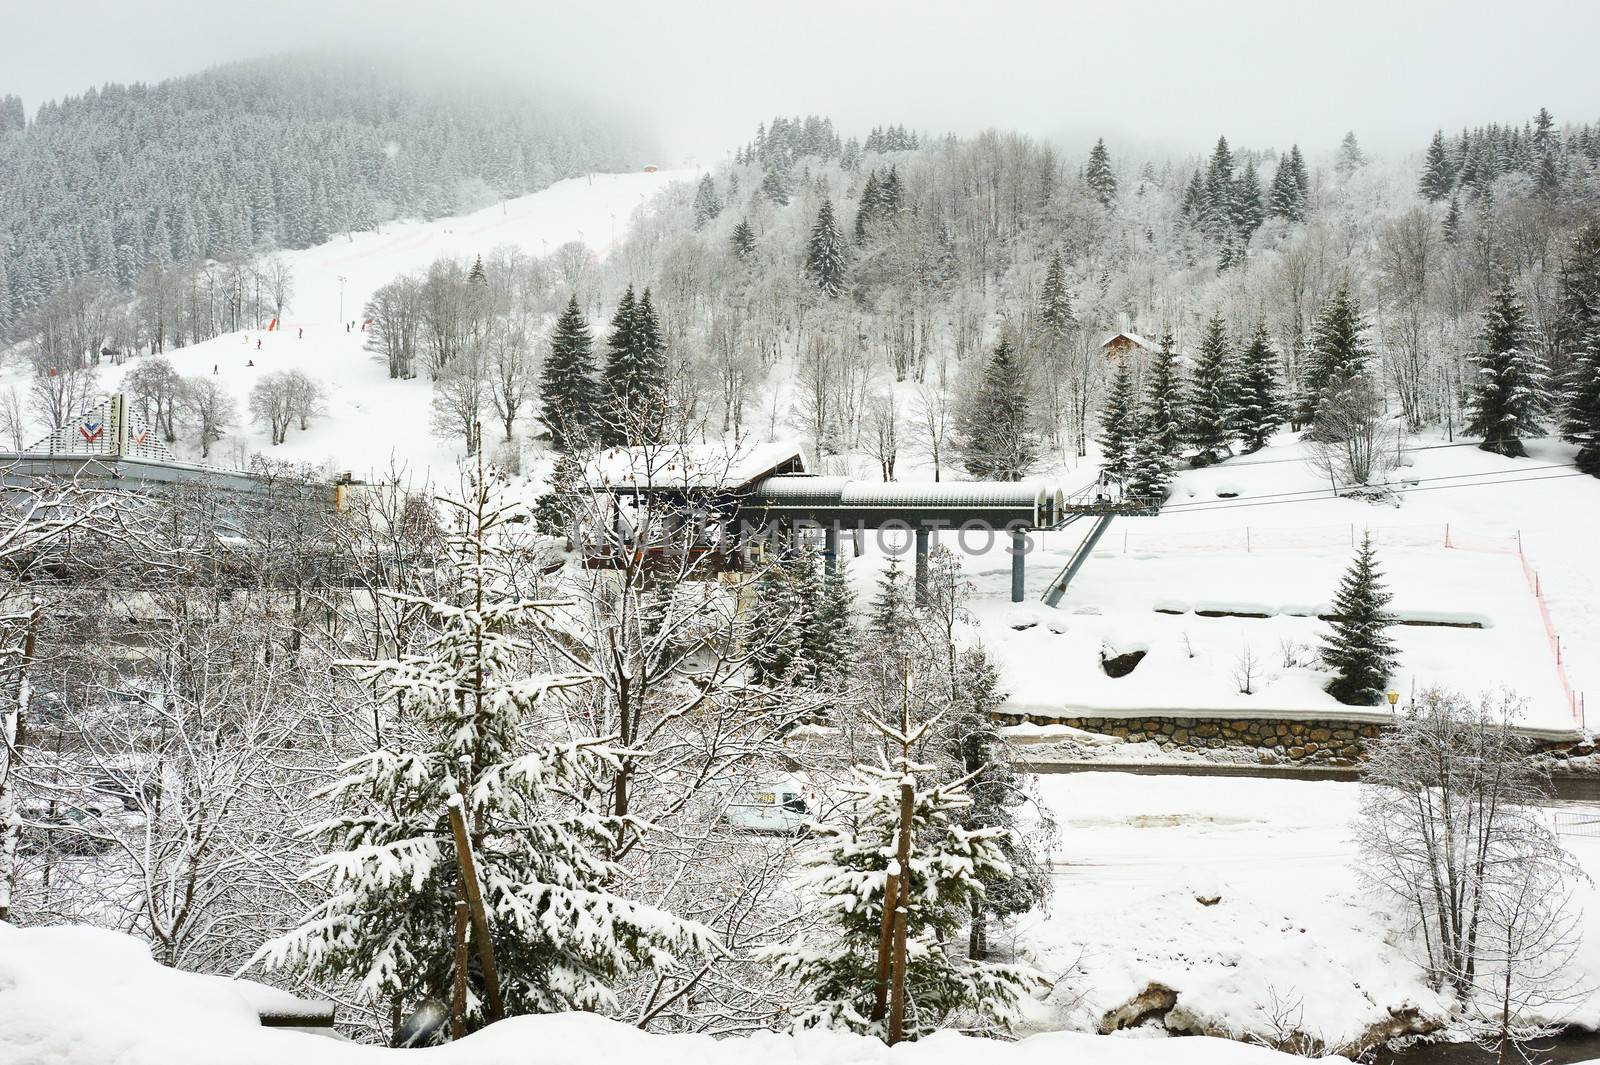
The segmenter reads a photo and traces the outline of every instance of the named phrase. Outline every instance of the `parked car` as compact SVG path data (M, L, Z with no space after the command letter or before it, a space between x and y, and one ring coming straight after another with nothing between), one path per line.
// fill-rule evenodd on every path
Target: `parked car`
M43 853L49 851L64 855L87 856L103 853L112 846L112 840L106 832L105 818L112 813L110 808L94 802L79 804L56 802L50 803L25 804L22 809L23 828L18 847L26 853Z
M89 788L97 793L119 800L126 811L137 811L154 804L159 792L159 786L153 781L139 781L129 773L113 770L89 783Z
M814 807L806 798L804 782L791 777L746 788L737 793L722 815L728 824L745 831L792 834L803 831L813 820Z

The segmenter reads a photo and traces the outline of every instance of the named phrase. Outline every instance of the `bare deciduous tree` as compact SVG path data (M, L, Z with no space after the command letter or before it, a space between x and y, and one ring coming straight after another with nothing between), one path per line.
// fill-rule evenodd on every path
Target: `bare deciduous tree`
M1452 692L1432 688L1369 749L1356 833L1361 855L1360 872L1369 884L1393 898L1407 915L1430 987L1453 996L1464 1016L1491 1019L1494 1036L1503 1048L1523 1025L1550 1017L1545 1007L1572 989L1553 960L1571 952L1578 932L1565 903L1579 872L1537 810L1549 795L1547 776L1532 756L1532 744L1514 729L1522 704L1509 695L1486 696L1474 703Z

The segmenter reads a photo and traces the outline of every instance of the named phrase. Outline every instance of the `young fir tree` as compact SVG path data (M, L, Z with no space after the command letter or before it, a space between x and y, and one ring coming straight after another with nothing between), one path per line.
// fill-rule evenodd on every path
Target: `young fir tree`
M1085 172L1085 181L1097 201L1105 208L1111 208L1115 205L1117 193L1117 181L1110 162L1109 155L1102 138L1098 140L1090 153Z
M1426 154L1418 189L1420 194L1430 202L1439 202L1452 194L1454 186L1454 175L1444 142L1442 130L1438 130L1434 135Z
M597 382L589 328L574 294L555 325L551 336L549 353L542 368L540 386L542 418L550 434L552 449L567 455L581 449L598 437L605 416Z
M1365 327L1359 305L1346 284L1342 283L1320 310L1313 326L1310 349L1295 421L1301 425L1314 423L1319 399L1329 382L1357 377L1365 374L1371 355L1363 336Z
M757 249L756 236L747 219L742 219L735 225L730 239L735 254L740 260L748 261L754 257Z
M716 949L709 930L613 893L623 872L604 857L620 826L619 819L591 812L573 798L591 775L616 759L603 741L540 741L531 729L543 701L557 691L589 682L587 675L542 673L536 668L530 632L550 623L551 606L530 599L519 589L517 532L528 515L506 497L499 477L480 466L461 500L450 503L458 526L446 542L448 578L438 599L391 593L396 602L417 613L417 644L395 659L367 663L367 678L388 692L380 701L397 705L403 725L386 732L396 742L346 763L341 779L323 792L337 811L313 830L328 850L309 869L329 892L299 928L261 948L269 964L297 967L316 979L350 983L377 1000L411 1005L427 997L452 1000L457 901L467 898L451 818L452 807L462 813L482 901L504 1015L615 1008L612 986L634 970L669 965L684 952ZM472 1029L489 1019L485 968L471 967L465 1020Z
M910 593L897 555L891 555L879 576L868 616L868 629L874 643L880 646L901 646L915 621Z
M1384 701L1387 683L1397 664L1397 648L1388 637L1388 628L1398 620L1386 608L1393 596L1381 583L1370 535L1366 535L1335 596L1330 633L1324 637L1320 654L1323 664L1337 674L1325 689L1339 701L1347 705L1379 705Z
M1231 451L1238 411L1237 381L1225 323L1219 312L1210 319L1193 373L1187 405L1187 441L1198 450L1200 461L1212 461Z
M1481 449L1511 457L1526 456L1522 438L1542 434L1540 421L1544 408L1545 375L1529 342L1526 314L1508 280L1493 296L1490 307L1485 311L1481 351L1472 357L1478 373L1471 390L1468 432L1485 437Z
M845 264L846 244L836 224L831 200L824 198L809 236L805 261L806 274L825 297L834 298L843 291L845 279Z
M1264 323L1258 323L1250 344L1242 353L1239 364L1237 430L1247 452L1260 450L1284 421L1283 403L1279 381L1278 357L1270 343Z
M1102 454L1101 467L1102 473L1118 481L1126 481L1131 474L1139 430L1138 403L1129 358L1119 359L1100 419L1101 432L1098 441Z
M1029 407L1026 376L1020 361L1014 356L1008 338L1002 337L985 369L979 386L957 418L957 446L967 470L977 479L1019 481L1038 458L1038 447Z
M846 793L852 798L852 815L846 824L817 826L821 844L806 857L820 911L818 925L791 942L763 952L781 975L797 982L804 1003L791 1010L794 1028L836 1028L884 1038L890 1034L889 1018L876 1008L884 993L878 981L878 960L892 866L907 880L897 911L904 916L904 1038L914 1039L938 1031L957 1015L983 1021L1003 1016L1021 996L1045 985L1041 974L1025 966L998 964L961 957L956 941L989 883L1012 876L1003 848L1011 833L1003 827L964 828L959 819L973 805L964 780L929 786L937 767L913 762L908 753L926 735L926 725L913 728L902 713L899 729L879 722L886 741L903 752L888 765L856 765ZM897 852L904 784L911 786L911 844L905 869L899 869Z
M1183 407L1183 383L1175 339L1171 331L1167 330L1163 334L1157 351L1152 355L1149 367L1143 411L1144 435L1154 451L1176 460L1180 455L1183 444L1182 430L1185 419Z
M694 226L696 230L702 229L720 214L723 206L718 196L714 180L709 173L702 176L693 203Z

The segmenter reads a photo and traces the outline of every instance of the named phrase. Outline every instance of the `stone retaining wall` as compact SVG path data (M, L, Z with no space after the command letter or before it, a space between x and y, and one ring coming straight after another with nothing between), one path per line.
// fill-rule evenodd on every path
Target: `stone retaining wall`
M1251 747L1291 762L1314 762L1331 765L1352 765L1364 752L1364 741L1378 737L1380 726L1333 720L1294 721L1179 717L1125 718L1085 717L1052 719L1026 714L1026 720L1039 725L1060 724L1133 742L1154 741L1167 750L1194 752L1207 748Z
M1306 763L1340 767L1354 765L1364 755L1367 742L1378 737L1386 725L1337 719L1296 720L1162 716L1139 717L1061 717L1000 711L994 717L1008 724L1063 725L1132 742L1155 742L1165 751L1195 753L1208 748L1244 748L1256 750L1258 761L1265 763ZM1585 741L1539 742L1538 749L1559 758L1584 757L1595 753L1595 747Z

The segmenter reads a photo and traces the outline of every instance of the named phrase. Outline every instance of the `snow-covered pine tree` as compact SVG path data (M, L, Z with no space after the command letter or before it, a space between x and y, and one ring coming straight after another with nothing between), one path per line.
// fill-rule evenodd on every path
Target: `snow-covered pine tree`
M881 207L880 188L876 169L869 172L861 192L854 224L854 236L858 244L864 244L876 221Z
M879 575L868 615L869 633L875 643L880 642L892 646L899 646L914 622L910 592L897 555L890 555L887 564Z
M1236 426L1247 453L1263 448L1274 431L1284 423L1284 415L1277 354L1271 345L1264 322L1258 324L1249 345L1240 356L1238 371L1238 395L1239 403Z
M844 289L846 244L836 223L831 200L824 197L808 239L805 267L808 276L819 291L828 298L837 297Z
M387 731L392 743L345 764L342 777L322 794L337 807L334 816L308 830L328 848L309 871L326 882L330 895L293 931L264 945L258 956L272 965L295 967L319 979L349 980L368 1000L405 1005L430 997L451 1001L457 902L465 898L462 867L449 820L452 806L465 816L505 1015L614 1008L613 984L639 967L660 967L685 953L715 949L708 929L612 893L621 871L603 856L622 824L572 801L588 773L615 760L605 740L549 741L536 735L535 711L551 693L589 682L587 675L542 673L534 666L530 634L549 622L554 604L530 599L519 591L517 530L527 527L521 504L509 501L499 475L479 465L459 500L446 500L457 526L445 542L447 579L438 599L392 592L389 596L417 615L418 644L393 660L356 663L399 707L405 727ZM469 972L468 1027L488 1021L483 968Z
M1340 702L1349 705L1378 705L1384 700L1387 682L1396 667L1398 649L1388 637L1388 630L1398 619L1386 609L1393 597L1381 582L1369 533L1363 540L1335 595L1330 633L1324 637L1320 653L1322 663L1337 674L1325 689Z
M735 254L740 260L748 261L754 257L757 249L756 236L747 219L741 218L734 228L731 238L731 243Z
M1441 224L1442 233L1447 244L1454 244L1458 238L1462 219L1458 195L1452 192L1446 214Z
M1257 168L1254 162L1246 161L1235 187L1234 206L1234 222L1242 244L1247 244L1264 221L1265 213Z
M1215 461L1225 453L1230 454L1238 412L1237 379L1225 322L1219 312L1209 320L1191 380L1187 406L1187 441L1198 450L1197 462Z
M1198 224L1203 220L1205 209L1205 192L1202 171L1196 170L1186 186L1181 203L1182 216L1191 223Z
M1098 441L1102 456L1101 469L1104 474L1119 481L1124 481L1131 475L1139 428L1138 405L1130 358L1119 359L1105 403L1100 415L1100 434Z
M756 684L773 687L791 684L801 669L803 646L802 635L806 611L812 605L805 601L801 582L794 574L800 563L796 560L784 560L770 565L755 578L754 601L745 627L749 678Z
M1521 439L1543 432L1540 422L1545 408L1545 375L1529 339L1526 313L1508 279L1495 293L1485 314L1480 351L1472 356L1477 372L1470 394L1468 433L1484 436L1481 449L1514 458L1527 455Z
M1578 469L1600 478L1600 321L1583 336L1579 349L1571 354L1564 388L1562 430L1563 440L1579 445L1575 461Z
M1059 252L1052 254L1040 291L1038 313L1039 327L1051 341L1059 343L1064 341L1068 333L1077 326L1078 320L1072 306L1071 293L1066 284L1064 267Z
M1309 171L1305 163L1304 158L1297 144L1291 144L1290 159L1294 169L1294 176L1299 195L1300 218L1303 219L1310 205L1310 184Z
M833 561L832 567L824 565L821 586L821 598L816 612L814 630L811 641L812 668L819 688L840 692L847 687L855 670L854 594L849 577L847 559L841 555Z
M702 229L720 214L723 206L718 196L714 180L708 172L703 176L697 188L693 204L694 226L696 230Z
M1228 244L1233 235L1234 203L1234 163L1232 154L1225 136L1218 139L1205 173L1203 210L1201 221L1208 237L1220 246Z
M551 335L549 353L543 364L540 384L541 418L550 434L552 448L561 453L573 453L598 439L602 427L604 412L595 370L589 327L573 294L566 308L557 320Z
M1094 197L1104 207L1111 208L1116 204L1117 188L1117 179L1112 169L1109 155L1102 137L1091 150L1085 170L1085 181Z
M980 645L962 653L959 661L956 691L948 717L940 722L961 776L967 776L971 805L958 814L958 821L969 830L1000 827L1008 831L998 844L1011 872L1007 877L981 877L986 893L972 900L968 945L968 957L983 960L988 954L987 921L1019 916L1047 902L1052 885L1037 835L1050 832L1050 824L1035 826L1033 836L1025 835L1018 813L1027 801L1026 786L1019 778L1001 735L993 727L993 713L1006 697L1000 689L1000 674L992 659Z
M1338 152L1335 170L1342 177L1348 177L1356 171L1366 165L1366 158L1353 131L1349 131L1342 140Z
M886 741L902 751L890 764L853 766L854 782L844 790L853 800L848 823L817 825L818 846L806 856L811 887L820 904L820 922L805 934L764 954L782 975L795 981L805 1002L791 1010L794 1028L826 1027L889 1038L892 1026L881 1005L888 990L878 982L878 963L891 870L908 878L899 908L905 927L904 1039L935 1033L957 1015L987 1021L1005 1016L1019 997L1045 985L1042 975L1028 967L965 959L955 944L974 907L986 894L985 881L1000 881L1012 876L1002 845L1010 834L1004 827L965 828L959 818L973 805L964 780L928 787L937 767L913 762L908 751L926 735L926 724L913 729L902 713L900 729L878 722ZM903 785L912 790L911 847L904 871L897 857Z
M957 445L967 470L976 478L1019 481L1038 458L1038 446L1030 414L1025 369L1013 354L1009 338L1002 336L976 390L957 418Z
M1321 308L1314 323L1306 368L1301 384L1302 390L1296 412L1296 422L1301 425L1314 423L1319 398L1330 381L1352 378L1365 374L1371 354L1363 335L1365 327L1360 308L1347 283L1342 283Z
M1179 457L1183 443L1182 428L1184 423L1183 396L1184 390L1175 338L1169 328L1164 332L1157 350L1151 357L1143 409L1144 437L1149 441L1151 450L1175 460Z
M759 188L760 193L764 196L773 204L779 206L785 206L789 203L790 195L787 182L782 172L775 167L767 168Z
M1291 222L1302 220L1304 212L1293 157L1289 155L1280 156L1268 193L1267 213L1270 217L1281 218Z
M1454 175L1444 142L1442 130L1436 130L1426 154L1418 188L1420 194L1430 202L1436 203L1450 196L1454 187Z
M611 445L659 442L668 394L666 352L648 288L636 299L629 284L612 318L604 378L608 410L603 442Z

